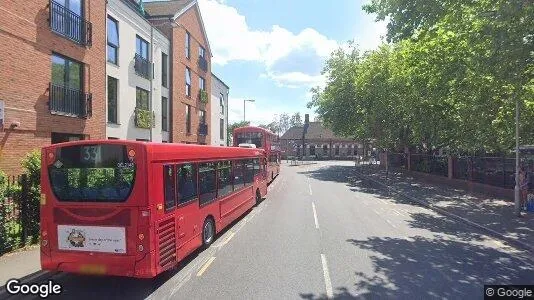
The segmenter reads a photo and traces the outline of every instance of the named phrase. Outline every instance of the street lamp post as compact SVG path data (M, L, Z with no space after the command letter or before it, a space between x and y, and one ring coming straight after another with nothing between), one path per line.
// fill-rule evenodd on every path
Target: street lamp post
M245 113L246 105L245 107L246 102L255 102L255 100L253 99L244 99L244 121L246 121L246 117Z
M517 95L515 98L516 106L516 130L515 134L516 146L515 153L516 151L516 164L515 181L514 196L514 200L515 214L520 217L521 215L520 199L519 172L520 165L519 158L519 103Z

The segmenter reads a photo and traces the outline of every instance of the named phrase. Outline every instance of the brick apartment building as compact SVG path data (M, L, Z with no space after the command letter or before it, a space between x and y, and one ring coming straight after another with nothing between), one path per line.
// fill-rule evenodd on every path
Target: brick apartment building
M212 55L197 0L177 0L172 1L147 2L143 4L148 18L160 31L164 33L171 42L171 53L169 59L172 63L171 72L172 82L170 86L171 100L170 116L171 142L210 144L210 132L208 125L210 119L211 77L211 59Z
M3 116L0 132L0 169L9 174L20 174L20 160L31 150L53 143L79 139L105 138L105 75L106 4L104 0L35 0L33 1L0 1L1 16L0 21L0 108L3 104Z

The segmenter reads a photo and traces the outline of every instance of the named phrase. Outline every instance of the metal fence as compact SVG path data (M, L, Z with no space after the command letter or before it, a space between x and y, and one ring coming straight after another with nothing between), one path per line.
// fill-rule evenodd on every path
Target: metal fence
M388 153L388 158L387 156L389 166L395 168L401 168L406 169L408 168L407 161L407 154L403 153Z
M453 159L453 178L465 180L469 180L480 183L509 189L513 189L515 184L515 158L497 157L458 157Z
M5 189L1 195L0 202L0 255L1 255L21 247L38 242L39 234L39 202L38 193L34 186L33 188L27 174L16 176L11 176L7 178L7 182L2 183Z
M442 156L419 154L411 154L410 156L411 170L421 172L448 177L448 160L447 156Z

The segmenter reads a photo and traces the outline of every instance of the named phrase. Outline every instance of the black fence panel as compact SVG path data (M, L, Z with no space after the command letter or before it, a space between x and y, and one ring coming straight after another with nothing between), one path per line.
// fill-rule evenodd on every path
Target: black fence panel
M440 176L448 176L448 156L439 156L419 154L412 154L410 158L411 160L411 169L414 171L422 172Z
M407 169L407 155L403 153L388 153L388 164L390 167Z

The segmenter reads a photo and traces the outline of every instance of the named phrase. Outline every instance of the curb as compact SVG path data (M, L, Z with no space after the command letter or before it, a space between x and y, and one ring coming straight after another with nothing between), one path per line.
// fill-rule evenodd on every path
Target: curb
M426 202L401 192L392 187L391 187L384 183L370 178L370 177L355 170L356 175L360 177L365 180L373 182L400 196L412 201L416 202L427 208L431 209L441 214L463 222L471 226L479 229L487 233L492 236L503 240L509 244L527 251L534 255L534 246L508 237L499 232L487 227L464 218L440 208L437 207Z
M48 279L59 273L60 272L52 272L41 270L25 276L21 278L19 278L21 284L22 283L28 284L37 282ZM0 287L0 299L5 299L12 296L7 292L6 287L6 286L4 285Z

